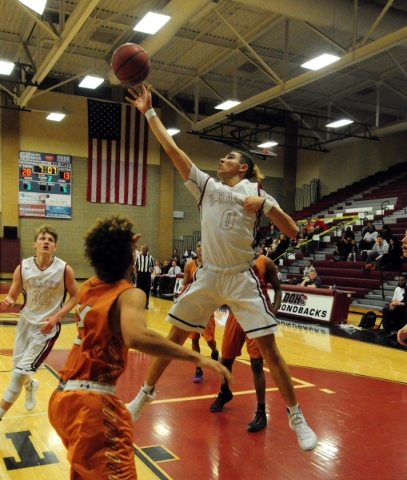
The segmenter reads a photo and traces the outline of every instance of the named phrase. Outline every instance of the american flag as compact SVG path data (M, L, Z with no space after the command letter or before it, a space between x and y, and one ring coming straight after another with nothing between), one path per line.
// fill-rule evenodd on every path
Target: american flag
M92 100L88 99L88 178L87 201L102 203L117 203L131 205L146 206L146 186L148 139L148 122L137 109L128 105Z

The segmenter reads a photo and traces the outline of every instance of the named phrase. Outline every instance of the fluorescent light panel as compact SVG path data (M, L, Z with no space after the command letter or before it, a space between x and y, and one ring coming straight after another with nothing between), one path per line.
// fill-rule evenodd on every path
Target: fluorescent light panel
M216 106L215 109L223 110L227 110L232 108L237 105L241 103L240 101L228 100Z
M339 120L326 125L326 127L334 128L338 128L346 125L354 123L354 121L349 119L341 119L343 120Z
M167 131L170 136L174 136L176 134L180 132L181 131L177 128L168 128Z
M6 75L10 75L15 65L14 63L8 61L0 60L0 74Z
M19 0L19 2L25 5L39 14L43 14L46 4L46 0Z
M328 54L324 54L311 60L301 65L304 69L305 68L313 70L318 70L326 66L335 62L340 59L340 57Z
M134 28L135 31L139 31L145 33L151 34L155 34L159 30L169 21L171 17L167 15L159 14L151 12L148 12L136 25Z
M103 78L91 76L87 75L82 81L79 85L79 87L85 88L96 89L104 80Z
M66 115L66 114L54 112L52 112L45 118L48 120L56 121L58 122L62 120Z
M278 142L272 141L268 141L270 142L266 142L258 145L257 147L262 148L267 148L272 147L278 145Z

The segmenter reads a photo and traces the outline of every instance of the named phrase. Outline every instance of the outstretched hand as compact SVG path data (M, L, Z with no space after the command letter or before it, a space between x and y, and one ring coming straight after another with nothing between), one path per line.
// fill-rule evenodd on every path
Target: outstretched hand
M207 357L200 355L200 358L197 364L198 367L210 369L218 373L221 377L221 381L223 384L226 379L229 383L233 382L233 376L231 372L224 366L219 362Z
M152 108L152 104L151 85L149 85L147 89L143 84L135 85L131 88L127 89L131 97L125 96L126 100L131 104L137 108L144 114L148 110Z

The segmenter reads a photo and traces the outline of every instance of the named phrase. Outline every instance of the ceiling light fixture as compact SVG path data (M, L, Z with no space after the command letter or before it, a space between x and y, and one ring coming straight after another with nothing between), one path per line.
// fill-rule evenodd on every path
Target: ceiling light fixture
M228 100L224 102L216 106L215 105L215 109L224 110L228 110L241 103L240 101L234 100Z
M169 21L171 17L167 15L154 13L152 12L148 12L136 25L133 30L145 33L151 34L155 34L159 30Z
M103 84L104 79L99 77L91 76L87 75L82 81L79 85L79 87L83 88L96 89L102 82Z
M19 2L25 5L39 14L42 15L44 11L47 1L48 0L19 0Z
M313 70L318 70L322 68L339 60L341 58L340 57L328 54L323 54L301 65L304 69L305 68Z
M354 121L349 119L343 119L341 120L340 120L327 124L326 127L335 128L337 128L354 123Z
M12 72L14 68L15 64L11 62L3 60L0 60L0 74L5 75L10 75Z
M257 147L260 148L267 148L272 147L278 145L278 142L273 141L269 141L258 145Z
M67 114L55 112L51 112L46 118L47 120L56 121L58 122L62 120L66 115Z
M170 136L173 136L180 132L180 129L176 128L168 128L167 131Z

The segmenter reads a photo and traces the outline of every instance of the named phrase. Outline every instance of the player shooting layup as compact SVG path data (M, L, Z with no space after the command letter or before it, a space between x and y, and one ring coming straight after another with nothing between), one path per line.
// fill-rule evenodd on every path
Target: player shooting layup
M145 114L152 131L174 164L190 191L196 199L200 208L203 264L195 274L195 279L173 305L166 320L173 324L168 339L182 345L191 331L202 332L213 312L219 305L227 304L231 308L240 324L249 338L255 338L263 357L266 361L275 383L286 402L290 427L296 431L299 444L303 450L312 450L317 444L317 437L307 423L299 407L288 368L276 345L274 333L278 331L277 323L267 293L266 285L258 277L254 263L255 253L253 248L256 230L262 211L283 232L290 237L296 236L297 228L293 220L280 209L276 201L255 183L249 181L250 178L261 179L260 173L249 156L234 150L219 161L217 174L222 181L218 182L197 168L186 154L178 147L161 122L152 107L151 86L147 89L141 84L129 90L130 96L127 100ZM152 401L155 396L154 386L171 360L154 358L147 375L146 381L137 396L128 406L134 421L138 419L144 405Z

